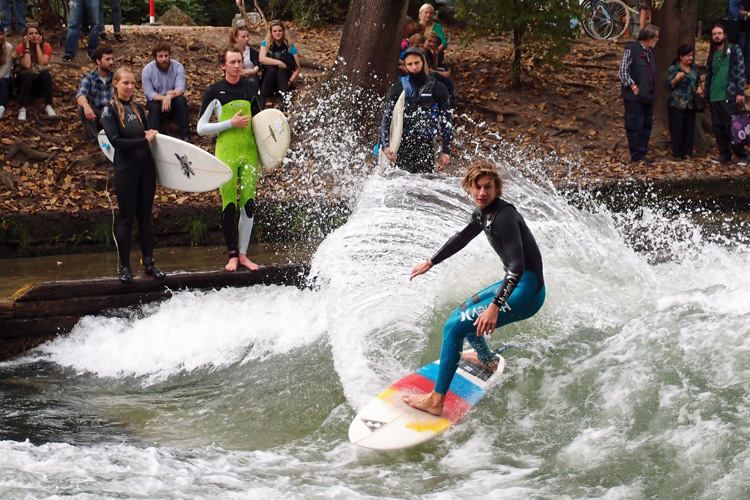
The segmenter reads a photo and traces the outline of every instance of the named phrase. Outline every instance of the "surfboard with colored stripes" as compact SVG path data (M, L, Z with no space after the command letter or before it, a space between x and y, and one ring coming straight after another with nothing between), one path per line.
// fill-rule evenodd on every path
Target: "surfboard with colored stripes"
M439 368L439 360L431 363L404 377L382 392L359 412L350 425L349 436L351 442L360 446L377 450L395 450L409 448L429 441L452 426L460 422L484 396L489 388L500 378L505 366L505 359L497 352L505 349L500 348L496 353L498 371L492 372L477 365L466 361L461 362L447 394L442 415L437 416L415 409L400 400L402 395L413 393L429 393L433 389Z

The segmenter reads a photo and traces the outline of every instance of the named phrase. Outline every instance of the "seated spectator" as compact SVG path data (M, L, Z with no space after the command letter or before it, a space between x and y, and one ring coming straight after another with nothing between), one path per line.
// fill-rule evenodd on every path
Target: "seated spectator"
M403 53L409 46L409 37L415 33L417 23L409 16L406 16L404 28L402 36L401 45L401 52Z
M440 39L440 44L438 47L439 63L441 66L443 62L444 52L448 45L447 38L443 29L440 24L434 22L435 11L433 6L425 2L419 10L419 16L420 22L424 27L426 36L429 32L433 32L437 33Z
M18 121L27 121L27 107L30 103L34 95L41 93L45 101L45 111L50 118L58 117L52 106L53 102L53 83L48 64L52 54L52 47L48 44L44 40L37 23L27 23L26 30L23 43L18 46L16 50L19 60L19 69L17 77L17 81L19 88L20 107L18 117Z
M450 78L451 74L449 69L439 66L438 47L440 43L439 37L434 31L427 34L424 45L423 51L427 64L429 74L435 75L436 80L444 84L448 90L452 103L466 103L466 101L460 98L455 92L454 86Z
M6 41L4 32L0 30L0 120L4 115L8 104L8 100L11 93L13 84L12 73L13 49L12 45Z
M163 115L174 114L178 126L181 140L189 142L191 138L191 133L189 125L189 112L186 98L184 97L186 82L184 66L180 62L171 59L171 45L166 42L159 42L152 49L152 56L154 60L145 66L142 72L143 91L147 99L147 104L149 128L153 130L160 130Z
M261 108L265 108L266 99L277 92L282 95L282 108L287 109L291 102L291 97L289 90L295 83L300 73L300 64L299 57L296 47L292 44L282 20L275 20L270 23L268 29L265 40L261 43L259 58L260 62L263 66L263 71L260 90L261 100Z
M242 77L252 78L259 87L260 81L258 74L260 69L259 52L248 46L250 33L248 28L244 26L239 26L231 30L229 40L229 45L235 45L240 49L243 56L243 66Z
M92 57L96 64L96 68L89 72L85 73L80 83L76 98L78 105L78 115L86 131L89 141L98 144L97 136L102 127L100 119L102 110L111 100L113 93L113 82L112 84L114 60L113 56L114 50L110 47L99 45L95 50Z
M425 42L425 36L420 33L415 33L409 37L408 41L409 45L407 48L414 47L423 50ZM405 64L404 59L405 50L402 51L399 57L399 70L402 74L407 75L408 71Z

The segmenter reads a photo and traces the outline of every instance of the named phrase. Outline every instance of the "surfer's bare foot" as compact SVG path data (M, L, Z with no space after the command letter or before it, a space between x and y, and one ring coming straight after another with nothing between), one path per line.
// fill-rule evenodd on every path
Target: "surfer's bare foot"
M245 254L240 254L239 257L239 264L240 264L248 269L252 271L254 271L258 270L258 265L253 262L249 260Z
M461 356L462 360L475 364L481 367L489 370L493 372L497 371L498 365L494 360L491 364L486 364L480 361L475 350L470 352L462 353Z
M238 257L232 257L225 266L225 270L230 271L236 271L237 267L238 267L239 259Z
M416 409L427 412L433 415L438 416L442 414L445 396L433 391L428 394L408 394L402 396L402 401Z

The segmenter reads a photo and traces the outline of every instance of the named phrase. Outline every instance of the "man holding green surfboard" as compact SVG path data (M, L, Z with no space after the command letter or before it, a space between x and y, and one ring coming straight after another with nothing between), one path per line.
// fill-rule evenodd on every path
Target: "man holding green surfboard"
M204 93L197 130L200 135L218 134L215 156L226 163L233 171L233 178L220 188L222 199L222 223L229 260L224 269L235 272L240 264L253 272L259 266L250 260L247 255L254 219L254 205L259 169L258 153L251 123L252 116L261 110L258 85L251 79L241 77L243 68L243 54L237 46L229 46L221 51L220 64L225 73L224 79L209 86ZM239 196L239 224L235 223ZM210 122L212 114L217 117L218 122Z

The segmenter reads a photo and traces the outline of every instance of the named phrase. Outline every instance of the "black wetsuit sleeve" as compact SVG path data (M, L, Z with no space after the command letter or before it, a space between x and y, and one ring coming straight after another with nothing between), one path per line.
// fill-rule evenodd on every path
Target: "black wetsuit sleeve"
M262 109L260 102L260 91L257 85L253 79L247 79L248 87L248 92L249 98L251 105L251 112L253 116L257 115Z
M398 83L391 86L386 96L379 132L381 148L384 149L390 146L390 129L392 117L392 113L396 103L403 89L400 83Z
M503 251L506 266L504 279L493 301L498 307L502 307L514 290L526 269L524 254L524 249L517 212L512 206L506 206L497 213L492 224L492 237L502 242Z
M120 128L119 119L116 108L108 104L102 112L101 121L102 126L112 146L117 150L124 150L140 148L148 146L148 141L145 136L133 138L125 137Z
M435 99L438 106L442 145L441 152L450 155L453 132L452 113L452 109L450 103L450 97L447 88L442 84L436 85L435 92Z
M462 249L475 237L482 232L482 228L480 224L472 221L461 231L452 236L434 256L430 259L433 265L436 265L453 255Z

